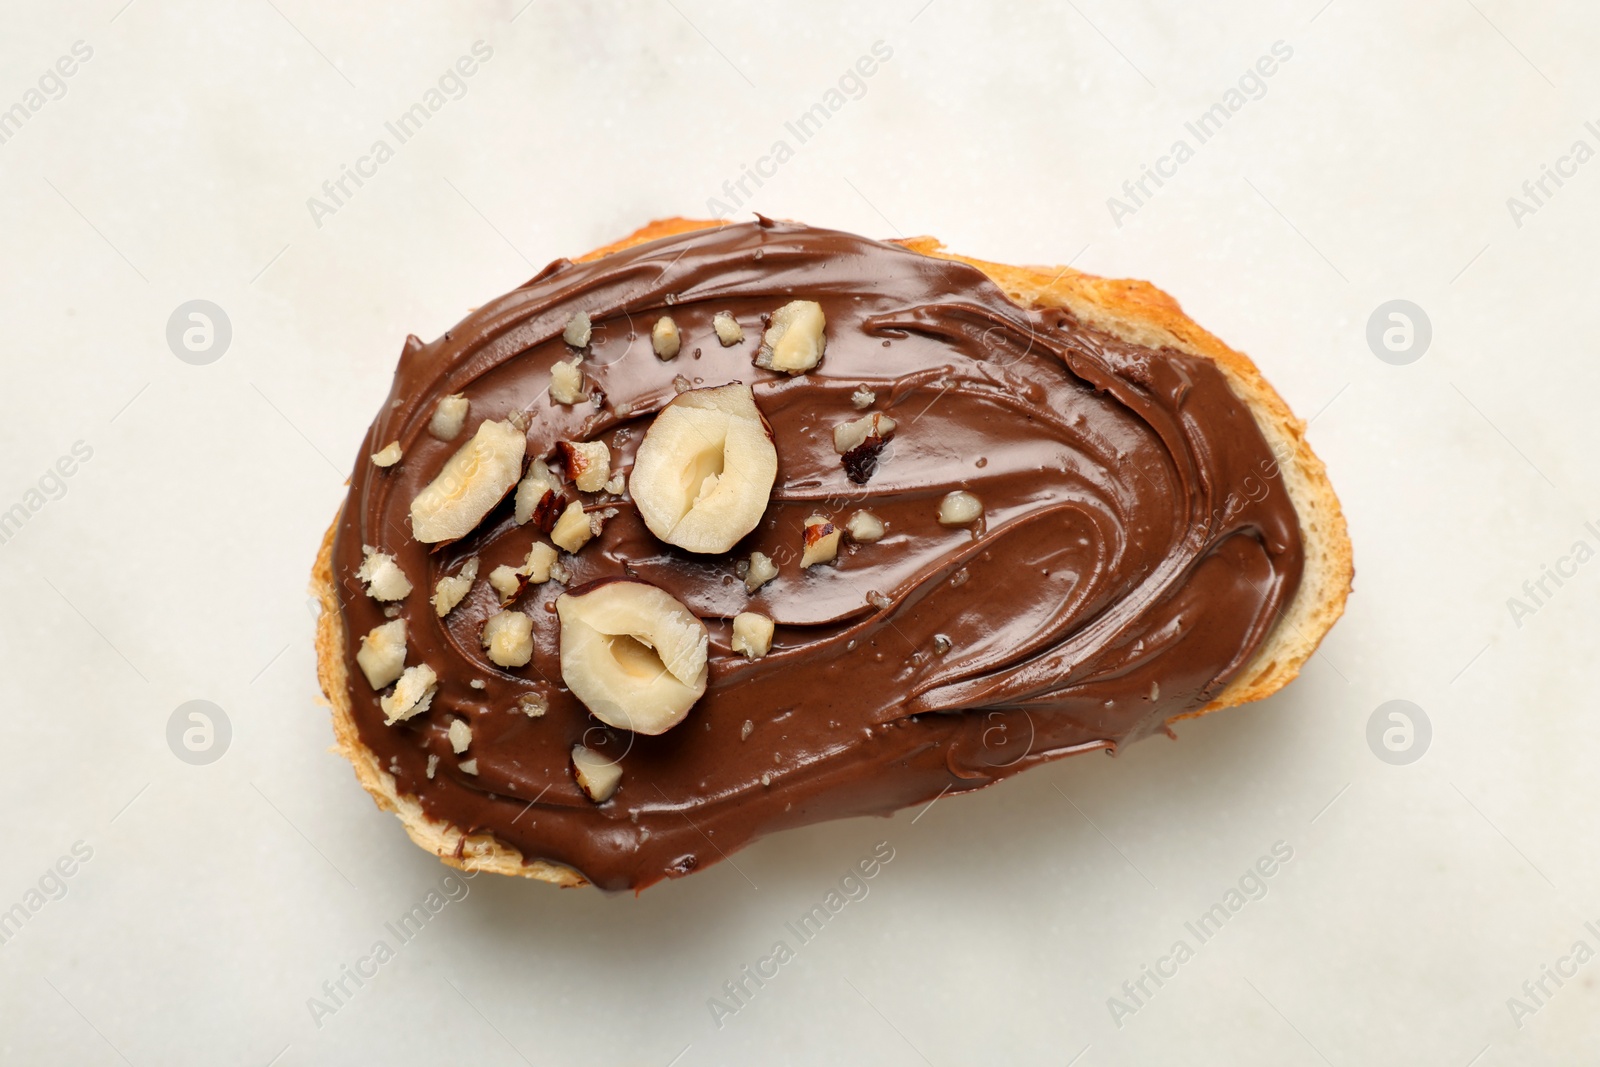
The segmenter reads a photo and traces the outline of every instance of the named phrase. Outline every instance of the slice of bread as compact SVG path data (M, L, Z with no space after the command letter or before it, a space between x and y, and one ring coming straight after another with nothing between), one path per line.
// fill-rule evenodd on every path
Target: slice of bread
M1292 680L1343 611L1353 577L1351 546L1341 508L1322 464L1305 439L1305 427L1250 360L1190 320L1172 297L1144 281L1104 279L1068 268L1010 266L949 254L931 237L894 242L923 255L962 261L986 273L1013 301L1026 308L1063 307L1089 325L1121 339L1154 349L1166 347L1209 358L1218 366L1237 395L1247 402L1269 447L1279 459L1279 477L1299 516L1305 559L1299 590L1253 659L1214 701L1180 719L1268 697ZM316 642L320 685L331 707L337 751L350 760L360 781L381 808L395 812L414 842L456 868L523 876L566 886L587 884L573 869L537 859L526 862L520 851L482 833L473 834L427 815L416 797L400 793L393 778L358 737L348 696L345 632L332 572L332 549L338 516L327 532L312 575L312 592L322 603ZM715 221L674 218L654 222L622 240L581 257L585 262L651 240L722 225Z

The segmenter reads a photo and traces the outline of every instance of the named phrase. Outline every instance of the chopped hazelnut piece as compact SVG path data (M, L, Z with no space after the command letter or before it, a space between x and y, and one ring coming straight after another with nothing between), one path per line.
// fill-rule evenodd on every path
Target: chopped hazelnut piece
M876 400L876 393L862 384L851 394L852 405L858 410L863 410L872 406Z
M362 640L356 655L357 662L373 689L379 691L402 676L406 654L406 627L404 619L397 619L372 629Z
M536 459L531 463L528 471L517 487L514 511L514 521L519 525L527 523L530 519L534 520L541 530L548 532L566 502L563 484L543 460Z
M759 588L778 574L778 566L765 554L756 550L751 555L743 576L747 593L753 594Z
M846 528L852 540L861 543L875 543L884 536L886 528L882 520L869 511L862 510L854 513L848 521Z
M478 772L477 758L467 760L461 761L458 765L458 769L464 773L476 776Z
M610 477L605 484L604 491L609 494L620 496L626 491L626 477L620 471Z
M590 315L586 312L580 311L571 316L564 328L562 336L564 341L574 348L583 348L589 345L592 333Z
M373 454L370 458L374 465L385 468L395 465L402 457L402 450L398 441L392 441L378 452Z
M744 654L747 659L759 659L770 651L775 628L773 620L759 613L745 612L737 615L733 621L731 646L732 652Z
M426 772L426 777L430 780L434 779L439 761L439 756L435 754L429 754Z
M569 406L576 405L588 395L584 392L583 374L580 368L581 356L568 361L559 361L552 367L551 376L550 396L558 404Z
M412 586L392 555L378 552L370 546L363 546L365 555L362 564L357 573L357 578L365 584L369 596L378 601L395 601L403 599L412 591Z
M859 419L835 425L833 432L834 449L843 456L874 439L888 440L892 435L897 425L894 419L882 414L874 412Z
M446 396L437 403L428 427L429 433L436 438L445 441L453 440L462 432L469 410L469 402L464 395L459 393Z
M530 718L541 718L547 713L549 706L549 699L541 693L524 693L517 698L516 709Z
M448 729L448 738L454 752L458 754L464 752L471 744L473 731L470 725L463 719L453 719L450 723Z
M427 711L437 690L437 674L429 665L423 664L406 668L396 684L392 694L380 697L380 707L386 717L386 724L391 725Z
M965 491L959 490L946 494L941 500L938 511L938 520L941 524L957 526L970 524L979 518L983 512L981 501L974 495Z
M573 501L562 513L552 529L550 536L555 545L568 552L576 553L595 535L581 502Z
M818 302L796 300L784 305L774 312L755 360L756 366L793 375L806 372L818 365L825 351L825 316Z
M509 565L499 565L489 576L490 583L500 596L501 605L506 606L528 586L542 584L550 579L552 568L557 558L556 550L543 542L535 541L530 548L529 554L521 567L513 568Z
M603 755L582 745L578 745L573 748L571 755L577 782L595 803L603 803L614 794L622 775L620 764L606 759Z
M522 588L522 577L516 568L506 565L499 565L491 572L488 578L489 583L499 596L502 604L508 603L515 598Z
M896 422L887 416L875 412L853 421L836 425L833 432L835 449L841 454L843 466L849 479L856 484L865 484L876 470L879 457L896 428Z
M555 549L542 542L535 542L520 572L528 578L530 584L542 584L550 580L553 566L558 558Z
M533 649L532 634L532 618L522 612L502 611L486 620L480 639L492 663L502 667L524 667L531 661Z
M581 492L597 492L603 489L610 476L611 455L609 447L602 441L581 443L561 442L557 446L568 476Z
M681 345L681 334L678 326L670 316L661 316L653 326L651 332L652 349L657 357L663 361L672 359L678 355Z
M432 601L437 615L442 618L446 616L465 598L477 576L479 568L479 557L471 557L456 575L441 577L437 583Z
M813 515L806 520L804 528L804 541L801 568L806 569L818 564L828 562L836 559L841 532L827 517L820 515Z
M742 342L745 337L741 326L728 311L716 313L713 319L713 327L720 344L724 347L729 347Z

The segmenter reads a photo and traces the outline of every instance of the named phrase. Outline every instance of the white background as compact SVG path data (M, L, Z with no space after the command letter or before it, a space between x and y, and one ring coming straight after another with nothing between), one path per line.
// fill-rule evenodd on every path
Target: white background
M333 5L297 0L101 0L13 7L0 30L0 108L12 105L79 39L94 55L0 150L4 388L0 390L0 510L19 502L79 440L94 454L0 549L4 686L0 909L16 904L78 840L94 854L0 951L0 1055L17 1064L629 1063L1426 1064L1585 1063L1600 1035L1600 962L1590 962L1519 1027L1506 1003L1600 919L1594 607L1600 563L1587 563L1519 626L1506 604L1600 520L1593 305L1600 163L1590 163L1517 226L1505 202L1598 120L1594 8L1491 0L1012 5L950 0L772 5L656 0L629 5L499 2ZM967 254L1155 280L1199 321L1253 357L1310 427L1349 517L1359 573L1347 615L1287 691L1108 757L1081 756L929 810L788 832L638 899L481 877L319 1028L307 1004L446 873L358 788L316 700L306 575L408 331L428 338L557 256L582 253L665 214L698 215L878 40L893 56L742 208L880 236L932 233ZM720 1030L706 1004L880 840L895 860ZM1116 226L1106 203L1281 39L1293 57L1146 205ZM1294 858L1134 1015L1114 1023L1107 1003L1280 840ZM306 204L481 39L494 57L335 214L316 225ZM1426 309L1434 340L1410 366L1380 362L1364 337L1372 310L1397 297ZM167 317L192 298L225 308L234 337L220 360L190 366L167 347ZM233 738L219 762L191 767L168 750L167 719L193 698L224 708ZM1368 748L1366 722L1385 700L1423 707L1434 733L1423 759L1392 767Z

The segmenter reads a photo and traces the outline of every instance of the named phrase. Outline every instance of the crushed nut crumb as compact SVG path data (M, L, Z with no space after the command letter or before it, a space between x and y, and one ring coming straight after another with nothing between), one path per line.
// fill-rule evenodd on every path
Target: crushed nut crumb
M572 347L581 349L589 345L592 333L590 315L586 312L580 311L572 315L563 330L563 340Z

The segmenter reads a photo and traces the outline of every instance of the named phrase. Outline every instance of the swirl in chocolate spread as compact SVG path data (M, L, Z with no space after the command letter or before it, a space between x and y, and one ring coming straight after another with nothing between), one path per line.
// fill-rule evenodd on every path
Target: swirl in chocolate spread
M976 268L843 233L765 220L669 237L585 263L557 261L524 286L483 306L431 345L408 339L387 405L368 433L335 541L334 564L350 657L386 613L356 578L366 544L393 555L414 588L404 602L409 664L431 665L440 682L427 712L389 726L363 673L352 668L348 690L360 739L429 814L577 870L602 888L642 887L716 861L769 831L839 817L882 812L989 783L1050 758L1139 739L1215 697L1259 647L1301 581L1302 549L1296 513L1251 413L1208 359L1118 342L1061 310L1023 310ZM483 577L499 564L521 565L537 529L515 523L509 497L463 539L436 550L411 538L408 505L482 421L526 413L529 458L553 457L558 441L604 440L624 473L653 415L688 382L693 387L749 383L775 438L780 470L762 523L725 556L694 556L658 542L623 497L570 493L618 510L595 540L564 560L571 581L530 586L514 605L534 618L535 657L525 669L497 668L480 648L479 631L500 604ZM633 735L596 721L562 684L555 597L590 582L625 575L655 584L689 607L710 629L709 687L685 720L660 736ZM826 316L826 354L817 369L790 378L752 365L766 316L795 298L819 301ZM831 439L834 425L861 417L851 398L863 385L898 426L865 485L850 480ZM803 522L819 511L839 524L864 507L888 524L882 541L846 545L834 564L799 569ZM595 323L582 366L595 400L565 407L548 398L552 364L575 355L560 335L578 310ZM596 805L575 782L569 754L578 742L621 761L617 793ZM730 651L731 618L748 609L776 620L772 652L752 662ZM438 579L478 555L481 579L443 620L427 602ZM458 392L471 400L465 433L446 443L426 432L437 401ZM936 516L941 497L960 488L976 494L985 510L975 527L941 526ZM735 565L758 549L779 562L779 576L748 595ZM666 362L651 352L650 326L669 313L683 332L682 353ZM719 345L711 318L727 310L744 326L744 343ZM447 729L459 717L472 726L471 752L454 754ZM404 449L400 464L378 469L364 458L394 440ZM533 719L517 709L528 692L548 697L548 713Z

